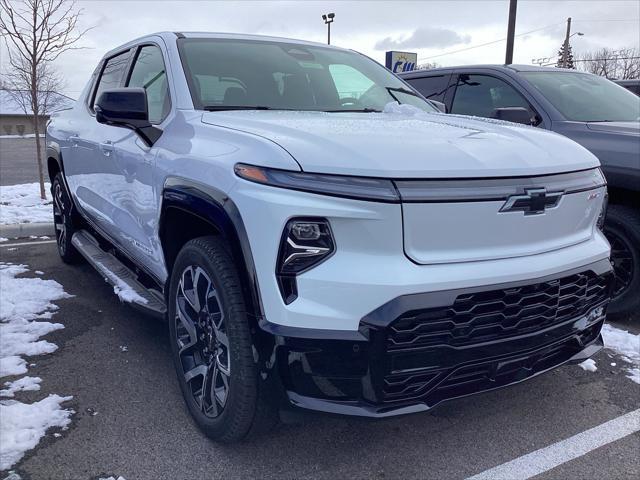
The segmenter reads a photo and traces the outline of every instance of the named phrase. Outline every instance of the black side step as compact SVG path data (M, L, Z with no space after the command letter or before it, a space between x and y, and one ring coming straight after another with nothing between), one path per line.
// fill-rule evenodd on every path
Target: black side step
M93 236L84 229L75 233L72 238L72 244L85 258L105 279L109 284L114 285L114 291L123 302L129 303L145 312L157 317L164 318L166 314L166 307L160 292L148 289L138 281L136 275L113 255L103 250Z

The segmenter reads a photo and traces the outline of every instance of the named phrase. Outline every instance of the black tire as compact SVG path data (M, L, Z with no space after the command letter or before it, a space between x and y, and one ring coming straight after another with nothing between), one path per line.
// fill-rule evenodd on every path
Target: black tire
M198 427L211 439L225 443L235 442L268 430L278 421L278 410L271 391L261 382L253 351L252 336L237 271L223 241L216 237L201 237L187 242L179 253L172 270L168 311L171 348L179 383L187 406Z
M633 208L627 206L610 204L607 213L604 232L612 247L611 258L614 267L615 281L613 299L607 311L612 318L640 317L640 212Z
M80 254L72 244L71 239L76 229L72 204L61 173L58 173L55 177L51 186L51 191L53 202L53 213L56 239L58 250L60 257L65 263L70 264L76 263L80 258Z

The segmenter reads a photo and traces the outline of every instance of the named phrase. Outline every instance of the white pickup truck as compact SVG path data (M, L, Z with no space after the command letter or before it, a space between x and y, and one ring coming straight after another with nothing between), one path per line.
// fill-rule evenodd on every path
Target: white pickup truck
M427 410L446 400L519 382L566 363L583 361L603 347L600 334L612 285L608 243L600 230L607 187L595 156L561 135L503 122L441 114L415 90L371 59L353 51L302 41L246 35L171 33L148 35L106 53L74 108L53 116L47 130L47 152L59 252L65 262L84 257L111 283L122 300L166 320L178 379L189 411L206 434L219 441L237 441L273 425L282 406L353 415L381 417Z

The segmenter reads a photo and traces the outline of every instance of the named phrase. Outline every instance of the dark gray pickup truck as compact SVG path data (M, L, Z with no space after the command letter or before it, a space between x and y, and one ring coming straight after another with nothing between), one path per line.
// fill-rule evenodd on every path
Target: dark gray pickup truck
M605 230L612 247L611 257L616 277L614 300L609 308L609 315L640 317L640 98L624 88L602 77L570 70L522 65L480 65L442 68L409 72L399 75L428 99L444 103L449 113L493 118L532 125L562 134L581 144L599 158L608 183L609 201Z

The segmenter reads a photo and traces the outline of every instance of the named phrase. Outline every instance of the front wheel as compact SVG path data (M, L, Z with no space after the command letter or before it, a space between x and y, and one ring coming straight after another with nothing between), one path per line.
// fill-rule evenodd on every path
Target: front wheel
M75 228L71 201L63 180L62 173L58 173L55 177L51 186L51 191L53 202L53 215L56 239L59 255L63 262L70 264L77 262L80 256L71 241L72 237L75 232Z
M637 319L640 308L640 212L630 207L610 204L607 213L604 232L611 246L611 259L615 278L613 292L613 298L608 310L609 314L613 317L622 318L635 316Z
M239 441L256 432L272 426L277 418L277 409L271 404L260 380L253 353L252 339L239 279L235 266L223 242L215 237L202 237L190 241L180 250L172 271L168 311L170 326L170 341L179 383L187 406L197 425L212 439L223 442Z

